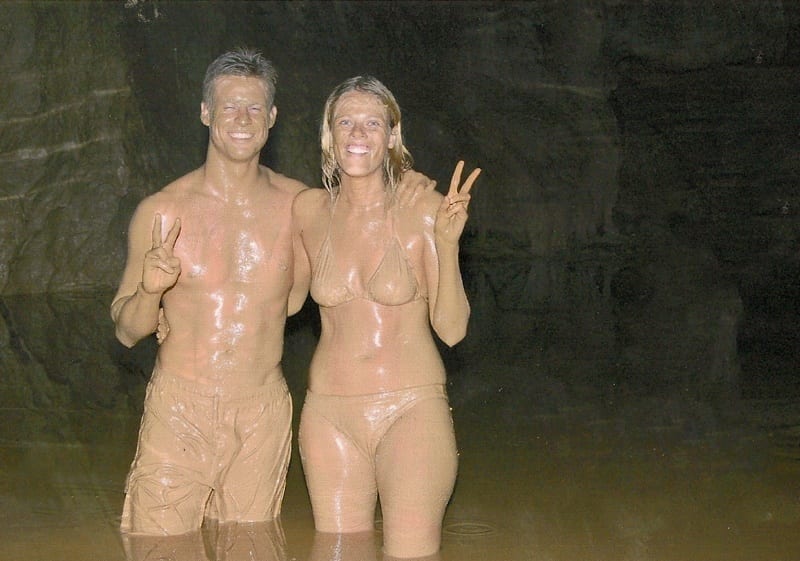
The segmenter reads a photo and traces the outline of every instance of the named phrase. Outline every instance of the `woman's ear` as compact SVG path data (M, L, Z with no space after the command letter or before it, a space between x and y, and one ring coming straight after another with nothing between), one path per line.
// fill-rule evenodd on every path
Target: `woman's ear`
M399 138L401 134L400 130L400 126L399 124L391 129L388 144L389 149L393 149L397 143Z

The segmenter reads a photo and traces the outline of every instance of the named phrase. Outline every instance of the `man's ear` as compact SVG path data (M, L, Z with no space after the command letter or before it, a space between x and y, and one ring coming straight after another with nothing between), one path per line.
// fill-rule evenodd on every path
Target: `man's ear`
M205 102L201 102L201 108L200 119L202 123L206 126L210 126L210 109Z
M273 104L270 110L269 123L269 128L273 127L276 121L277 113L277 107Z

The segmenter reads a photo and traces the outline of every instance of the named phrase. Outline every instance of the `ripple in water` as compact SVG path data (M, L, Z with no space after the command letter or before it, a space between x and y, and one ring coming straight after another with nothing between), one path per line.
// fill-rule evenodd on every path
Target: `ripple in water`
M492 535L496 533L496 529L489 525L481 522L467 521L455 521L444 525L443 532L450 535L476 537Z

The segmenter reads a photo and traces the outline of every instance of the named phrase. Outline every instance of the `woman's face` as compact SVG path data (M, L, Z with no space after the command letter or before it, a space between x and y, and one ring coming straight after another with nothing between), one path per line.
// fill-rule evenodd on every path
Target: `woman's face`
M351 91L342 95L336 103L331 124L334 153L342 174L354 177L364 177L378 173L383 174L383 164L389 149L393 147L396 140L396 132L389 128L387 109L375 95L359 91Z

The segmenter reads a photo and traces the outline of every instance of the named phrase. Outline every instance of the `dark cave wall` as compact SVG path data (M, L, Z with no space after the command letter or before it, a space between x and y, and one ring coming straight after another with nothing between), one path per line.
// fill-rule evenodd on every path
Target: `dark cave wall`
M114 11L83 4L35 4L10 2L0 6L0 28L3 32L0 62L4 80L0 81L0 212L0 285L4 294L89 289L111 284L118 274L109 267L120 250L118 230L110 228L120 200L125 196L130 177L125 141L136 125L136 116L131 114L131 91L123 48L114 32L120 21Z
M279 68L278 119L262 161L286 174L318 186L317 132L323 100L334 85L353 74L374 73L394 91L404 110L404 130L418 168L445 185L458 157L484 168L463 249L464 271L474 311L468 339L445 357L453 364L474 370L462 394L484 395L529 380L513 398L525 403L563 400L569 395L617 397L667 392L688 400L726 400L740 392L742 358L762 356L768 341L784 341L767 349L784 366L796 357L791 326L796 319L798 137L796 133L799 8L790 2L573 1L569 2L176 2L132 0L125 2L21 2L0 4L0 67L6 79L0 83L0 312L0 365L11 388L7 401L66 403L72 398L108 407L149 371L152 347L124 353L116 345L105 309L124 265L126 224L139 199L203 162L207 132L199 121L200 86L206 65L223 50L243 44L260 48ZM30 390L46 377L57 381L57 390ZM507 365L506 375L489 374L497 361Z
M688 331L705 337L715 332L720 340L697 348L712 358L727 332L735 341L723 344L734 352L742 368L741 390L751 397L800 395L796 374L798 290L800 238L797 181L800 171L800 141L795 124L800 113L798 59L800 52L800 5L794 2L766 3L747 2L711 8L705 3L674 4L674 9L632 16L615 11L615 32L609 35L609 53L613 55L619 78L611 99L620 132L619 198L614 210L615 223L635 255L627 274L641 284L637 292L672 292L685 295L702 290L684 315L695 315L706 304L705 327L697 331L689 321ZM723 385L727 377L697 370L709 385L704 395ZM693 271L691 263L701 258L709 262L702 270ZM675 259L660 259L670 247ZM720 290L709 295L708 288L717 285ZM720 372L718 361L709 366Z
M714 259L714 279L676 276L675 272L687 258L662 266L661 279L650 279L651 285L681 284L674 289L686 292L714 282L732 287L742 304L735 332L740 361L753 382L762 377L774 382L778 376L784 379L784 388L797 393L795 378L797 339L798 289L800 239L797 182L800 169L800 139L794 126L800 109L796 94L800 85L800 74L784 69L753 64L682 71L632 70L614 94L623 140L619 203L615 209L616 222L626 238L643 240L642 233L662 233L655 242L640 243L638 263L658 263L649 256L669 245L688 256L702 251ZM640 170L650 170L645 178Z

